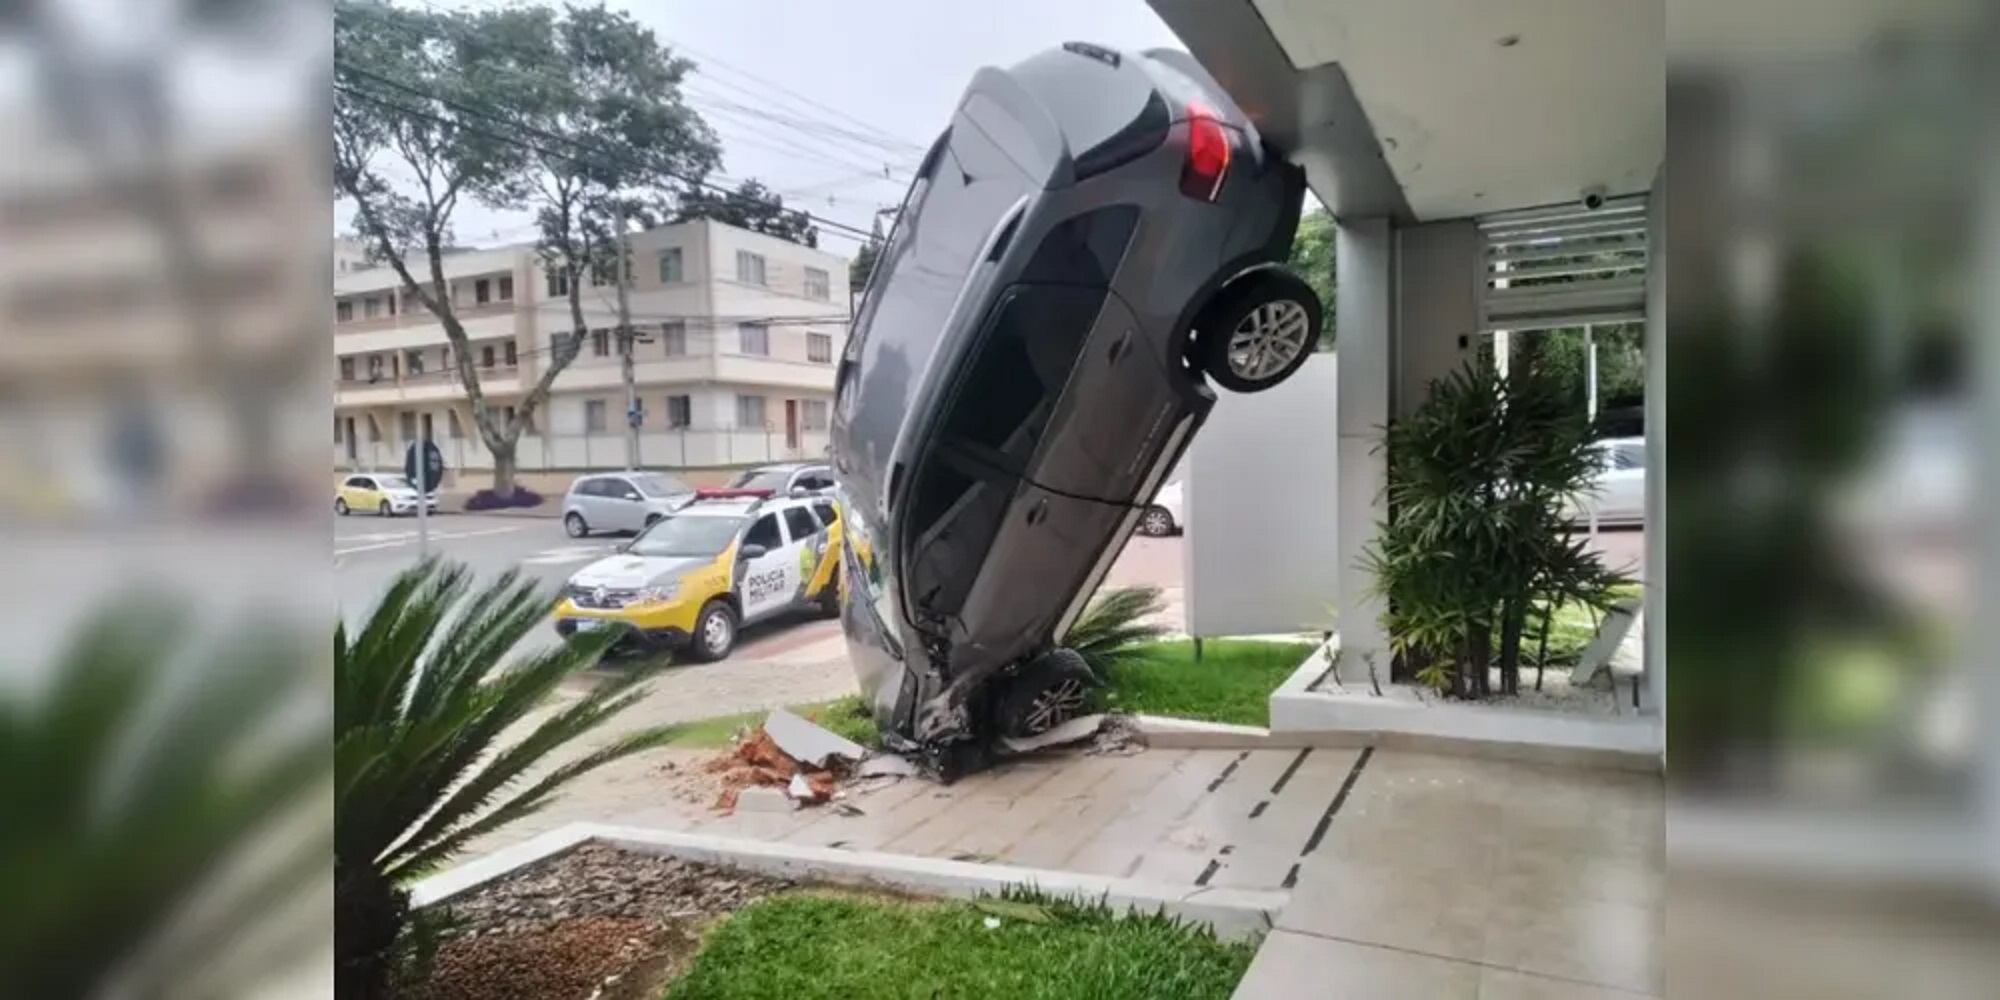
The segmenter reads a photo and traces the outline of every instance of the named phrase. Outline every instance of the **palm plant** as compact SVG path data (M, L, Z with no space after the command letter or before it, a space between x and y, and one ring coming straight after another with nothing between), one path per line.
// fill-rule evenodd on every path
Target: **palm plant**
M0 980L10 997L226 995L323 938L324 926L303 926L291 909L325 873L325 840L295 832L321 822L328 765L324 705L323 653L279 625L244 627L197 638L186 607L127 598L86 624L56 662L14 687L0 686L0 912Z
M1105 676L1109 668L1134 656L1139 645L1156 640L1165 634L1165 628L1145 621L1162 610L1161 590L1157 587L1141 586L1109 590L1098 594L1073 624L1063 640L1063 645L1081 655L1099 677Z
M550 714L501 746L503 734L524 722L564 679L595 664L615 637L614 632L586 633L570 642L502 664L504 656L547 618L552 600L514 571L474 593L465 568L424 563L398 576L364 625L351 637L343 625L335 630L336 929L337 989L340 997L373 1000L392 988L394 950L409 918L407 883L446 862L471 842L544 807L563 784L621 758L663 744L675 734L674 727L649 728L598 741L519 788L512 787L558 750L581 739L643 696L635 670Z

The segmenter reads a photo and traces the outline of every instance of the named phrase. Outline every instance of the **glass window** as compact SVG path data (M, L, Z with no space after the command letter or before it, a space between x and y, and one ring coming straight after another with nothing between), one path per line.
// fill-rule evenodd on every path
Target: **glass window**
M795 541L812 536L822 530L822 525L806 507L792 507L786 509L784 513L786 524L790 537Z
M692 492L687 486L670 476L657 473L647 473L629 477L630 481L646 496L654 498L663 498Z
M686 323L679 321L663 323L661 336L664 354L670 357L687 355L687 338Z
M830 280L829 273L822 269L807 267L804 271L805 294L808 298L825 301L830 299Z
M411 412L404 412L399 415L399 428L401 439L405 441L412 441L416 439L417 435L416 415Z
M380 314L381 308L381 302L378 298L371 296L363 299L363 308L364 318L371 319L377 318Z
M736 489L770 490L776 492L785 490L789 485L791 474L789 470L784 468L775 469L757 469L747 470L731 483L729 488Z
M372 487L372 480L364 476L355 476L349 478L345 485L349 487L367 489Z
M510 367L514 367L518 364L517 344L510 340L503 344L504 361L506 366Z
M550 298L563 298L569 294L569 284L567 274L561 271L557 271L547 274L547 290Z
M666 398L668 426L672 428L686 428L692 425L691 414L691 397L687 395L673 395Z
M498 293L497 298L501 301L511 301L513 297L513 284L511 275L504 275L498 278Z
M594 329L589 332L593 356L600 357L607 357L610 353L610 331L606 329Z
M747 395L736 396L737 426L743 429L760 430L767 429L766 398L762 396Z
M1614 468L1621 470L1642 470L1645 465L1644 445L1636 443L1622 443L1614 446Z
M353 381L356 376L356 366L354 357L343 357L338 360L340 377L343 381Z
M823 501L814 503L813 508L821 522L829 526L836 524L839 520L836 507L831 501Z
M747 355L768 356L770 352L769 325L760 323L742 323L738 325L739 347L740 353Z
M766 260L763 256L746 250L738 250L736 256L736 277L738 282L747 284L760 285L767 284Z
M495 367L496 359L495 348L491 345L484 345L481 349L481 367L489 369Z
M826 400L801 400L801 420L802 430L828 430L829 405Z
M354 319L353 301L344 299L336 302L336 322L348 322Z
M683 513L661 519L631 542L627 549L631 554L652 557L695 558L711 558L721 553L736 538L744 519L739 516L693 515ZM771 528L775 534L775 521Z
M600 432L606 429L606 401L593 399L585 401L585 432Z
M465 431L458 411L452 409L448 412L448 425L450 438L461 439L465 437Z
M757 520L744 537L744 545L758 545L772 551L783 546L776 514L767 514Z
M405 353L405 373L412 375L421 375L424 371L424 365L421 350L410 350Z
M492 302L492 287L489 279L478 279L475 283L475 303L483 305Z
M829 334L817 333L809 333L807 337L808 357L809 362L826 363L832 363L832 338Z
M658 275L661 282L667 284L683 282L683 252L681 248L675 247L661 251L658 260Z

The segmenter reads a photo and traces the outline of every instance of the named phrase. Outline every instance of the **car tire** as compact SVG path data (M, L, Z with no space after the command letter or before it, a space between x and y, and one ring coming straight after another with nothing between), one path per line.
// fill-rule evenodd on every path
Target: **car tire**
M588 536L590 531L588 524L580 513L570 512L564 516L564 524L567 535L573 538L583 538Z
M1058 647L1040 656L1017 673L1000 699L997 722L1001 736L1016 739L1037 736L1085 714L1090 701L1090 692L1097 684L1096 676L1082 656L1072 650Z
M334 508L338 516L347 516L351 513L351 509L344 498L336 498Z
M840 587L836 577L836 581L828 585L815 603L819 613L823 618L832 619L839 618L842 612L840 594Z
M1291 273L1273 268L1256 271L1225 287L1197 321L1194 351L1198 367L1215 383L1235 393L1261 392L1283 382L1316 350L1323 326L1323 306L1309 284Z
M1172 535L1177 528L1171 513L1163 507L1155 505L1146 508L1141 515L1139 523L1139 532L1149 537L1164 537Z
M707 603L697 617L689 643L691 657L700 662L713 662L725 658L735 645L738 629L738 621L734 611L726 601L717 599Z
M378 505L378 514L382 517L393 517L394 513L393 509L389 501L385 500Z

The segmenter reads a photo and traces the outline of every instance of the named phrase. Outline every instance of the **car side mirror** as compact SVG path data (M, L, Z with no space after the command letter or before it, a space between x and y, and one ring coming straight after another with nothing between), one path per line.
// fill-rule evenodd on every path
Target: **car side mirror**
M747 559L754 559L762 557L768 552L767 548L761 545L753 544L746 544L740 547L739 552L740 557Z
M806 486L800 485L796 485L791 488L789 495L793 498L802 498L806 496L811 492Z
M623 499L629 502L636 502L642 500L642 496L636 492L627 492L623 497Z

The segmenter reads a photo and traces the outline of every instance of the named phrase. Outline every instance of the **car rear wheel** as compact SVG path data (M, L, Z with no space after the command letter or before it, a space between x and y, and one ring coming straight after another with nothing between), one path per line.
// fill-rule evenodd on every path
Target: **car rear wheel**
M733 610L727 602L718 599L709 602L698 616L690 642L690 649L695 659L704 662L712 662L725 658L733 648L737 634L737 621Z
M1282 270L1270 269L1253 272L1224 289L1198 322L1195 348L1197 364L1216 383L1239 394L1262 391L1281 383L1301 366L1317 346L1322 329L1323 308L1311 286L1296 276Z
M998 721L1002 736L1024 738L1038 736L1080 717L1088 710L1091 689L1096 686L1096 677L1083 657L1072 650L1059 648L1040 656L1017 675L1001 700Z
M581 514L575 512L571 512L565 515L564 522L565 530L569 537L576 538L586 537L589 533L589 526Z
M1174 521L1171 513L1161 506L1149 506L1140 517L1139 529L1142 534L1151 537L1163 537L1171 535L1175 529Z
M337 514L341 516L346 516L350 514L351 510L344 498L337 498L334 507Z

